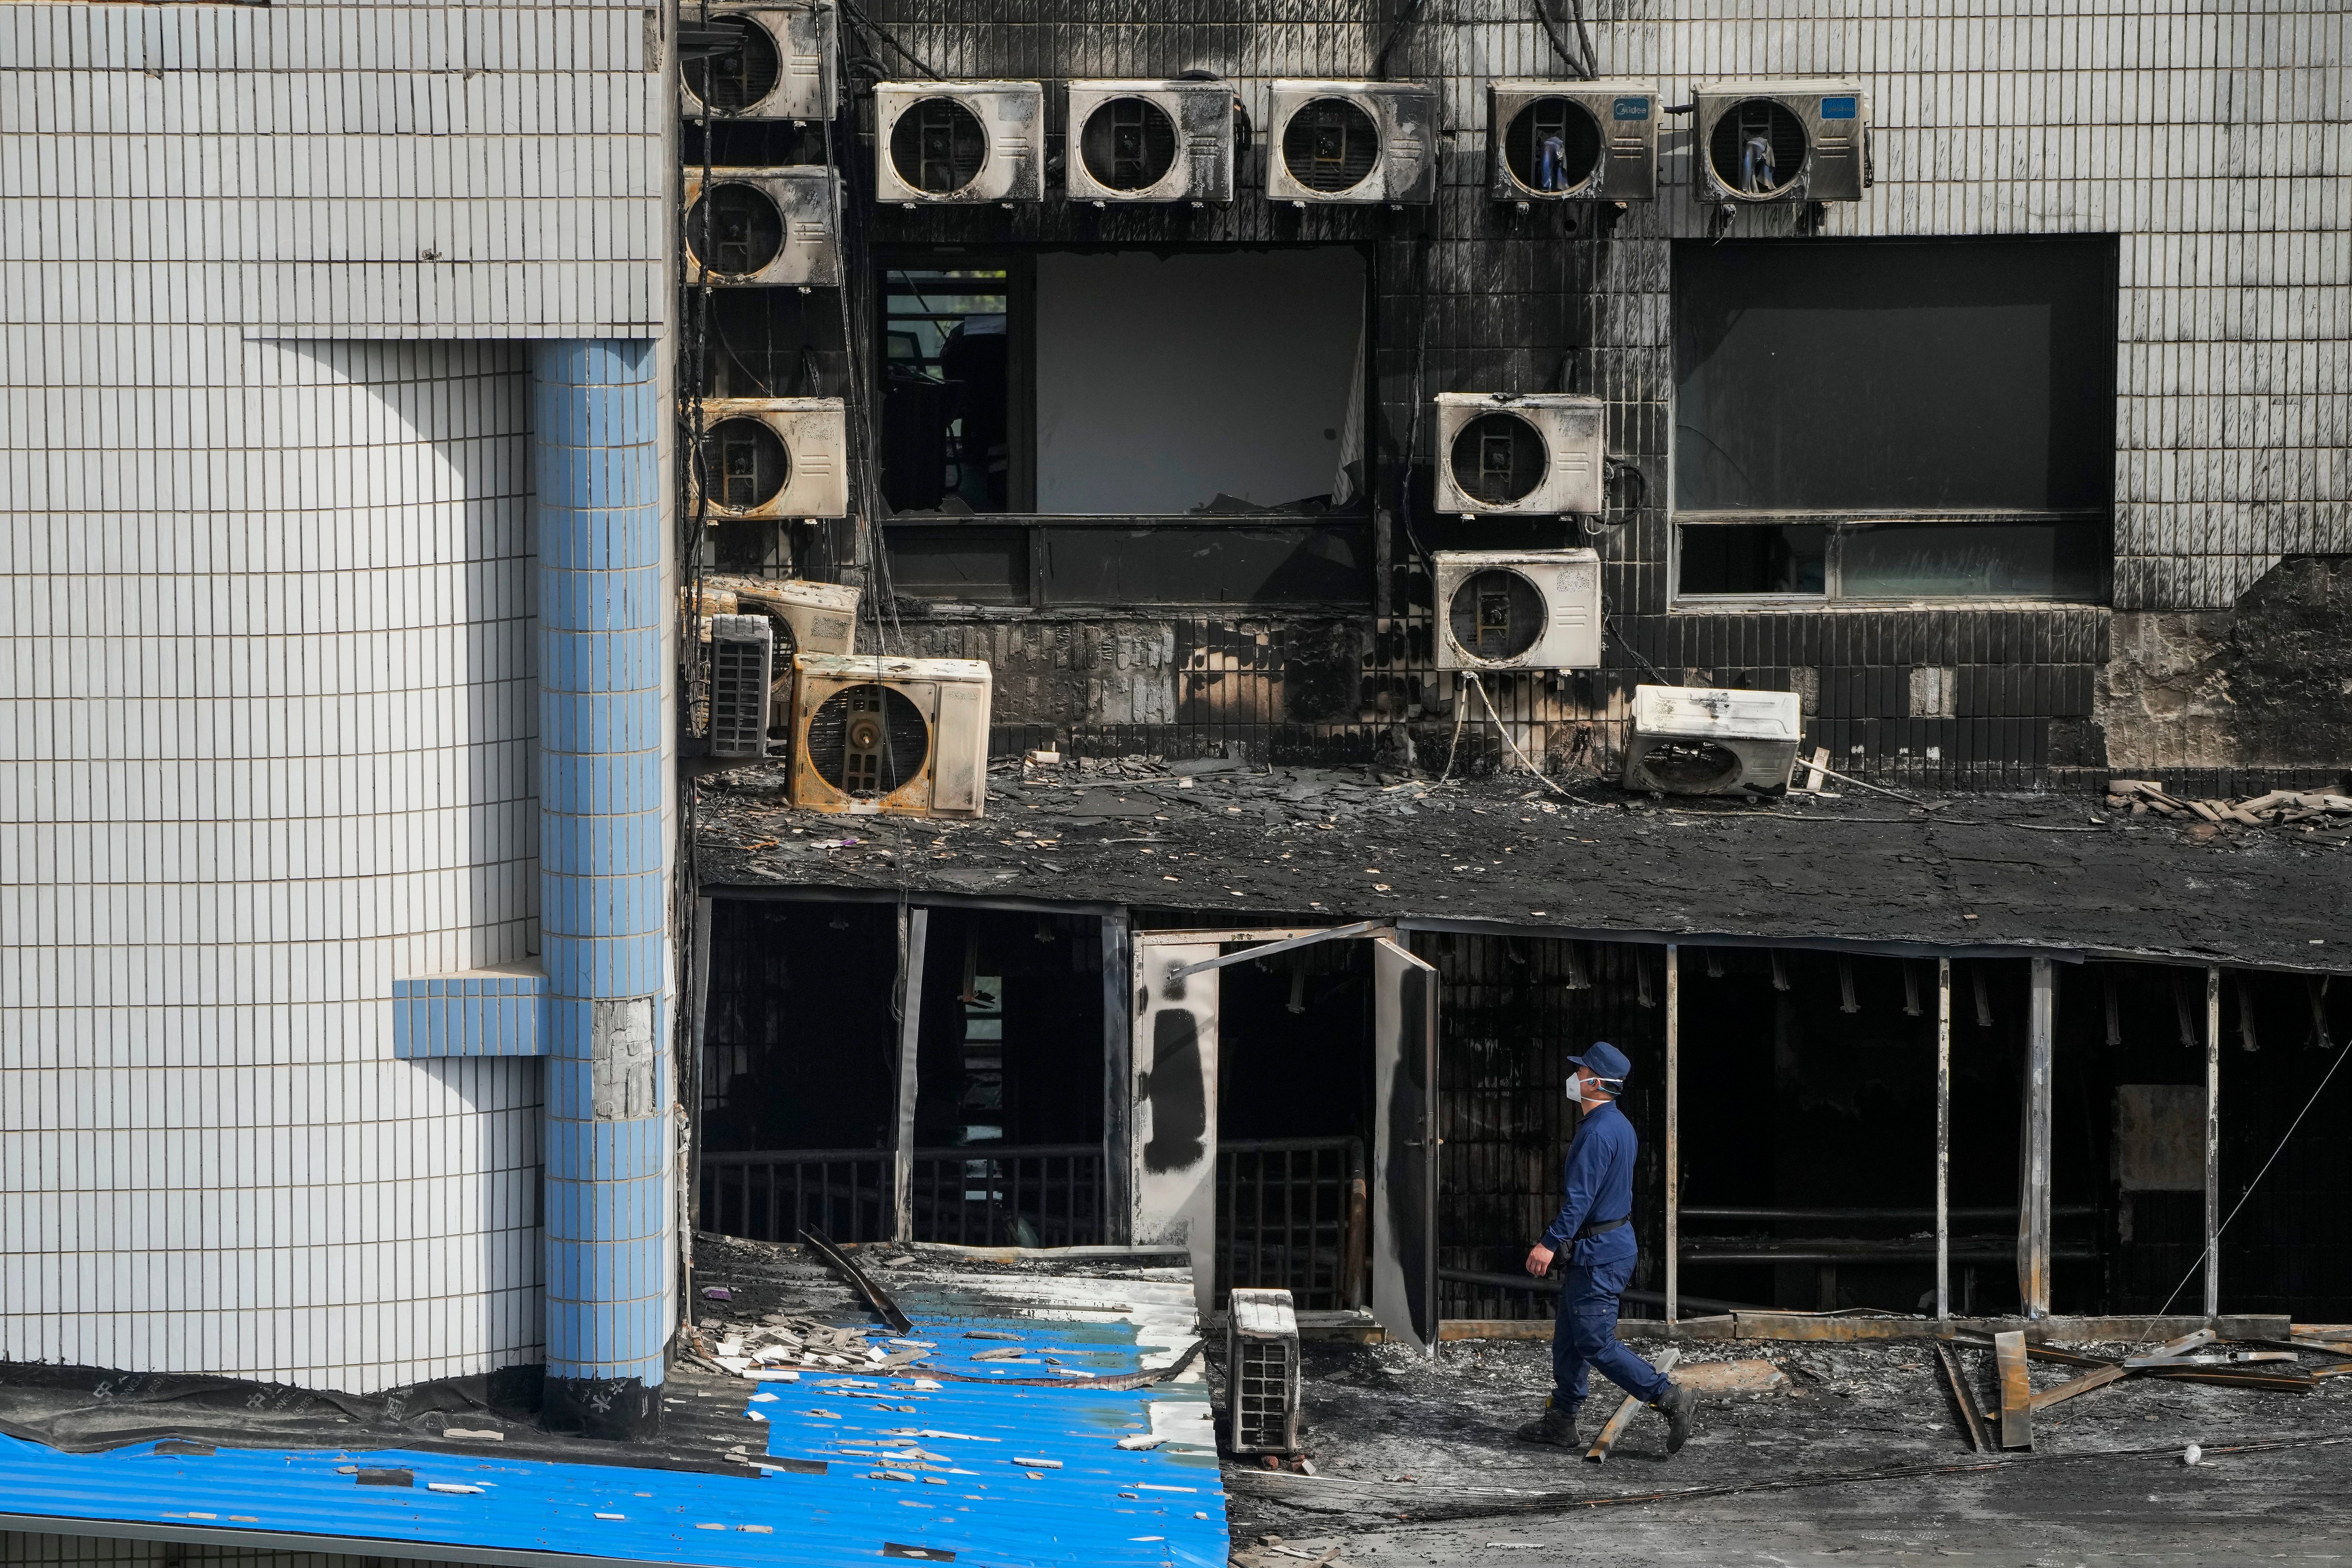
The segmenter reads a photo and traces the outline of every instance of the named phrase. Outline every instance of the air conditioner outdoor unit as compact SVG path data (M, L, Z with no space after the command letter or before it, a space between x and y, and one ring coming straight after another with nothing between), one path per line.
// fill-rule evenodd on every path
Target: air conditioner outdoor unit
M1072 79L1066 89L1065 184L1068 199L1100 203L1228 202L1233 198L1235 142L1234 96L1230 84L1215 80L1145 79L1141 80Z
M699 460L688 463L688 506L700 504L707 472L709 489L708 513L711 521L791 518L832 518L847 515L846 432L843 401L837 398L782 398L774 399L706 399L700 404L704 427Z
M1786 792L1802 730L1798 693L1643 685L1635 688L1632 724L1625 752L1623 784L1629 789L1683 795L1712 795L1743 791L1765 794Z
M1862 200L1867 183L1868 97L1855 81L1810 79L1711 82L1696 85L1694 149L1700 174L1693 187L1702 201L1721 206Z
M976 818L983 815L992 689L991 668L984 661L803 654L796 658L791 793L793 804L829 813Z
M1437 668L1442 670L1541 670L1597 668L1600 664L1601 623L1599 556L1592 549L1574 548L1546 552L1438 552L1434 554Z
M712 285L837 287L841 280L838 233L839 186L837 175L824 167L812 166L713 169L707 183L700 169L688 169L684 176L689 282L699 282L704 268Z
M1441 513L1507 515L1598 514L1603 510L1603 426L1606 405L1601 399L1570 395L1439 394L1435 400L1435 507Z
M1438 167L1439 92L1433 86L1413 83L1288 80L1272 81L1266 179L1266 198L1297 205L1428 204L1435 200Z
M835 62L838 55L835 11L829 2L792 5L709 5L703 30L740 35L740 48L687 59L682 66L684 115L765 121L786 120L831 121L836 112L837 95Z
M783 622L779 665L788 671L790 656L800 654L845 655L853 653L860 590L853 586L797 580L762 579L755 586L736 588L737 601L746 613L758 613Z
M876 199L907 206L1042 201L1043 87L1035 81L880 82L876 88Z
M1489 86L1490 195L1497 201L1652 200L1656 195L1660 96L1653 83L1604 79L1587 80L1497 80Z
M775 628L766 616L755 615L719 615L709 617L710 676L708 736L710 754L730 757L759 757L766 754L770 719Z

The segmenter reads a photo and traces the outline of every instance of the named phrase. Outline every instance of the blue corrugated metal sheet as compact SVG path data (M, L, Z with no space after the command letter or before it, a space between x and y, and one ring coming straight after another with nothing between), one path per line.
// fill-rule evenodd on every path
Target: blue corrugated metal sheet
M1205 1384L1183 1381L1135 1391L1017 1386L843 1373L742 1385L745 1450L828 1465L823 1475L775 1471L763 1479L516 1459L440 1451L288 1451L223 1447L210 1455L159 1454L152 1446L78 1456L0 1436L0 1513L163 1528L357 1538L383 1542L391 1555L404 1543L736 1568L877 1562L893 1543L991 1568L1077 1564L1219 1568L1229 1548ZM939 1368L979 1378L1022 1378L1055 1371L1042 1363L996 1369L970 1356L1006 1342L962 1339L970 1329L1006 1331L1095 1376L1137 1367L1136 1331L1129 1323L1052 1321L971 1319L917 1330L940 1345ZM356 1468L410 1469L411 1488L358 1485ZM1119 1438L1168 1437L1150 1450L1120 1449ZM434 1491L434 1483L479 1491Z

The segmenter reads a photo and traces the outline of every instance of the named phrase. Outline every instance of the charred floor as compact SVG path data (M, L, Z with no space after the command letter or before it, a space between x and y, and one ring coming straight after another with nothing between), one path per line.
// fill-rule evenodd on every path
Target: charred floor
M2352 1252L2335 1224L2352 1178L2318 1136L2352 1091L2333 1079L2352 1004L2336 976L2345 828L2181 827L2074 797L1978 795L1913 803L1852 793L1752 804L1549 794L1520 781L1144 763L998 774L988 818L970 824L822 816L785 805L777 781L748 769L701 783L699 1222L706 1230L777 1241L815 1223L839 1238L1036 1247L1185 1241L1213 1312L1234 1286L1285 1287L1318 1328L1429 1343L1454 1333L1526 1331L1551 1310L1517 1264L1557 1205L1568 1055L1608 1038L1636 1064L1623 1104L1643 1136L1636 1200L1645 1242L1627 1314L1858 1310L1977 1319L2212 1311L2352 1320ZM1187 999L1147 978L1184 970Z

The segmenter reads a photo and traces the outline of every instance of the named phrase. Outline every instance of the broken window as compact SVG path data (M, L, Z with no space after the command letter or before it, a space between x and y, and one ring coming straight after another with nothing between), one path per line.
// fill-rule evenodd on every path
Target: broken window
M1910 600L1965 597L2098 599L2106 593L2114 446L2114 252L2111 239L1686 242L1675 247L1676 593L1682 596Z
M1366 329L1364 258L1351 247L1293 247L1212 252L1061 251L988 257L940 251L898 253L883 258L884 492L896 515L1215 516L1328 511L1363 497L1360 391Z

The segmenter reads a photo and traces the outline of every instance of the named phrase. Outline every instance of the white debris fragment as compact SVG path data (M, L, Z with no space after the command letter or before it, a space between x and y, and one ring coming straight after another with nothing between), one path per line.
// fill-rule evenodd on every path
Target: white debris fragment
M2201 1463L2203 1455L2200 1445L2191 1443L2185 1448L2180 1460L2186 1466L2196 1466Z

